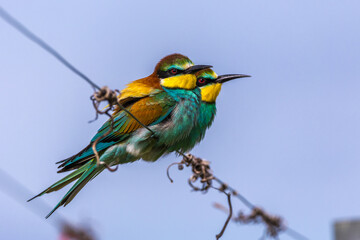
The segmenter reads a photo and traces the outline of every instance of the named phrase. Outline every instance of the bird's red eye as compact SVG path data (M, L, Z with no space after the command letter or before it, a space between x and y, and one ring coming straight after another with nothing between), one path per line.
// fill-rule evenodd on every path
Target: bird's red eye
M203 78L199 78L198 81L200 84L203 84L207 81Z
M173 74L173 75L177 74L178 70L175 68L174 68L170 70L171 74Z

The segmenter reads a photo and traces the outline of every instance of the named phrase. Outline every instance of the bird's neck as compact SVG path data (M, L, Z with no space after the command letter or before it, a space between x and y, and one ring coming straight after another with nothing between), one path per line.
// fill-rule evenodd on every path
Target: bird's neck
M179 101L182 99L193 99L199 101L200 101L201 95L199 87L192 90L189 90L177 88L167 88L163 86L164 91L166 92L173 98L177 101Z
M200 112L198 121L200 128L205 128L205 129L211 126L212 123L216 114L216 106L215 102L211 103L203 102L202 100L200 107Z

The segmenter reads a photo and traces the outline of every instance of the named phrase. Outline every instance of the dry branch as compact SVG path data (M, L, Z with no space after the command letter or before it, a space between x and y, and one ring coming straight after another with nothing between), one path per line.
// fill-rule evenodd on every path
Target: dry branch
M206 193L210 187L226 194L228 198L229 210L229 215L221 231L216 237L219 239L225 231L226 227L232 216L231 196L237 197L241 201L248 207L254 211L249 215L239 214L238 218L238 222L247 223L256 223L260 221L264 223L268 226L267 231L270 236L277 236L279 232L284 231L285 229L282 224L281 218L273 217L267 214L262 210L256 207L234 189L230 187L221 180L213 175L208 162L200 158L177 151L183 158L182 162L176 163L180 171L186 166L191 166L193 173L188 182L194 191L201 191ZM113 131L113 117L109 112L113 110L113 106L117 105L142 126L154 134L151 129L140 121L118 102L117 95L118 91L114 91L106 87L101 88L83 73L76 68L59 53L44 41L33 33L8 13L4 9L0 7L0 17L9 24L20 32L29 39L37 44L67 67L69 69L79 76L97 90L92 97L93 104L96 111L96 120L99 114L106 114L111 120L111 126L109 130L97 139L94 142L92 148L94 152L96 159L98 165L103 164L111 171L116 171L117 167L112 169L104 163L100 162L99 155L96 149L96 145L98 141L109 134ZM306 239L304 236L289 228L287 228L293 238ZM104 101L108 101L108 107L103 111L99 110L99 104ZM194 183L200 179L201 187L194 186ZM214 181L220 184L219 189L213 186ZM175 164L171 164L168 168L168 176L172 183L172 180L169 175L169 168Z

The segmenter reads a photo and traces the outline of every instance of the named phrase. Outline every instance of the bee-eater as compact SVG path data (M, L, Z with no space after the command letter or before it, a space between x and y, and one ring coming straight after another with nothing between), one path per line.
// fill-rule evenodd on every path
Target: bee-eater
M198 143L204 138L206 131L212 124L216 114L216 100L221 90L221 87L224 82L239 78L250 77L250 75L240 74L227 74L218 76L212 69L205 69L196 73L197 80L196 85L201 89L201 101L199 117L186 142L184 142L181 148L177 149L170 147L167 149L167 153L177 150L184 152L188 152ZM134 81L127 85L128 87L121 91L119 98L119 102L125 103L135 98L140 98L144 95L156 92L161 88L159 79L155 77L151 78L145 78Z
M212 67L208 65L195 65L188 57L178 54L173 54L164 58L157 64L153 73L148 77L131 82L127 88L122 91L121 104L139 120L150 128L151 132L143 127L133 118L124 111L116 109L113 115L114 119L113 130L108 136L102 137L103 133L107 132L111 127L111 120L106 121L91 141L89 145L77 154L57 163L61 163L59 172L75 170L71 173L28 201L44 194L59 190L76 179L76 182L55 207L47 216L48 217L58 208L62 205L66 206L86 184L105 169L104 165L97 165L92 147L93 142L97 139L102 138L95 146L100 156L100 161L109 166L132 162L141 158L147 161L155 161L165 153L169 152L170 147L173 151L183 148L189 140L190 133L196 124L199 113L201 97L200 90L196 85L196 72Z
M251 77L249 75L241 74L232 74L222 75L218 76L213 70L209 69L205 69L196 73L197 81L197 85L201 91L201 95L200 112L197 120L196 125L192 130L190 134L189 140L186 145L183 145L180 150L184 152L190 151L193 147L203 139L206 131L212 124L216 114L216 100L221 90L222 84L225 82L235 79L247 77Z

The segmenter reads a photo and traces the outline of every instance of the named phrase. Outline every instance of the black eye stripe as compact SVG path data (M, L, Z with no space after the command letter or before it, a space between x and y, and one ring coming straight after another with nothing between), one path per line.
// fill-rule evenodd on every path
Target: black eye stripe
M158 71L158 77L162 79L181 74L184 71L176 68L171 68L166 71Z
M198 87L201 87L209 84L215 81L214 80L214 79L202 77L200 78L198 78L196 83Z

